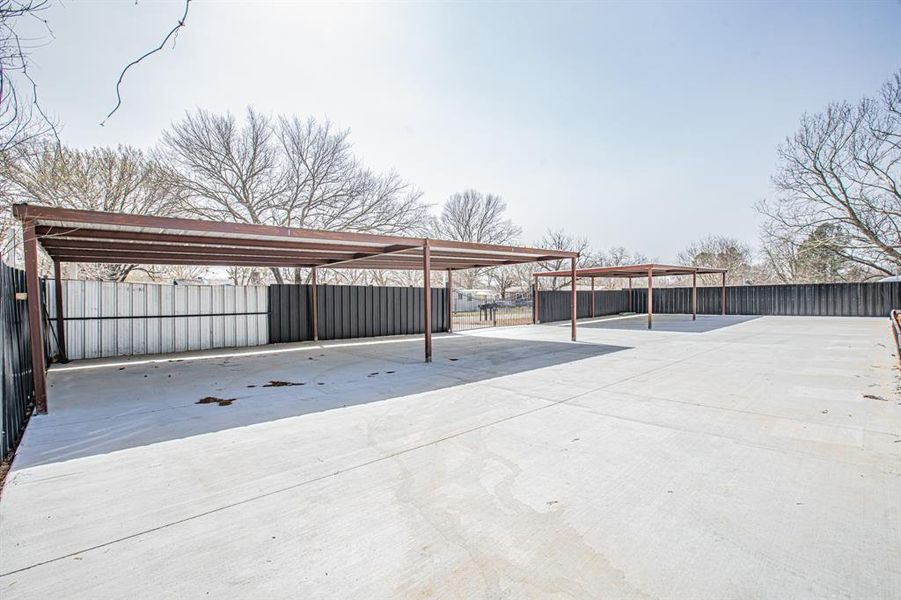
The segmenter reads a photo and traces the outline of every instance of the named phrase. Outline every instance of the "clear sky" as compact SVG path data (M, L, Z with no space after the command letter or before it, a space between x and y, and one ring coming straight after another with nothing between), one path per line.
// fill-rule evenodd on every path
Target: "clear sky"
M729 234L755 244L761 222L752 205L770 194L777 144L796 129L801 113L819 111L829 100L854 99L874 92L901 64L901 3L736 3L328 4L195 1L176 46L132 69L124 85L124 107L102 128L99 123L114 104L114 84L122 65L156 45L181 13L181 2L66 1L47 12L56 39L34 53L41 100L63 122L62 141L77 146L156 143L162 130L192 107L240 113L249 103L266 112L326 116L351 131L357 154L374 169L395 169L423 191L428 202L438 205L451 193L470 187L503 195L526 243L538 239L547 227L590 238L596 248L619 245L668 261L688 242L711 233Z

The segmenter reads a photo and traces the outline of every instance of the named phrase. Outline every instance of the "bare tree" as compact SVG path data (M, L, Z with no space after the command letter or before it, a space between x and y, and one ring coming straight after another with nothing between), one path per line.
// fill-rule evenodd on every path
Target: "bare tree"
M485 194L471 189L453 194L444 204L440 213L432 222L432 235L437 238L473 242L496 244L509 244L515 242L521 234L521 229L513 224L512 220L506 217L506 204L501 196L489 193ZM486 273L486 269L471 269L460 274L460 284L464 287L471 288L478 287Z
M232 284L237 286L256 285L263 285L266 281L266 277L262 270L254 267L228 267L226 270L228 277Z
M99 125L104 126L107 120L115 114L122 105L122 99L121 90L124 79L129 70L135 67L149 57L158 52L162 51L166 44L171 40L174 48L174 46L181 28L185 27L191 0L185 0L184 5L183 14L156 47L150 50L128 63L121 71L115 87L116 98L116 102L113 108Z
M24 202L70 208L142 214L169 214L179 203L181 190L173 185L161 165L142 151L132 147L121 146L116 149L100 148L77 150L54 144L45 144L36 146L21 144L0 155L0 183L9 202L4 202L0 208L3 215L5 248L7 253L18 232L9 211L12 202ZM122 281L139 266L135 265L110 265L99 264L81 266L81 272L96 278ZM156 273L148 267L139 267L150 275Z
M822 248L871 271L886 274L897 273L901 267L901 69L883 87L875 97L865 98L855 105L845 102L831 103L823 113L804 116L798 131L780 146L778 171L773 180L779 194L774 201L760 203L757 208L770 219L766 226L770 242L777 241L784 247L796 246L815 235L819 228L828 225L830 242Z
M209 267L186 265L173 265L154 273L152 278L156 281L173 282L177 281L190 282L202 282L205 277L209 275Z
M518 265L510 265L492 268L488 272L488 277L491 288L497 292L501 299L507 299L511 291L515 289L522 291L528 290L528 280L523 287L523 279Z
M577 268L587 267L595 264L595 255L587 238L579 238L569 235L563 230L548 230L542 238L535 245L542 248L578 252ZM571 259L557 259L536 264L536 270L553 271L568 270L571 266ZM569 283L567 278L550 277L551 288L555 290L560 289ZM540 278L546 281L548 278Z
M19 145L31 142L47 134L56 132L55 124L44 111L39 102L36 83L30 72L31 63L29 54L34 44L43 40L23 40L19 32L21 26L28 21L36 21L42 24L48 37L52 35L43 16L44 11L49 7L49 0L1 0L0 5L0 152L6 152Z
M440 215L434 220L433 229L435 236L445 239L496 244L508 244L518 239L521 229L513 224L512 220L506 217L506 204L502 197L494 194L483 194L475 190L470 189L452 195L443 205Z
M690 244L677 255L678 262L685 265L728 269L727 283L738 284L744 284L752 280L752 253L750 248L745 244L734 238L712 235ZM704 280L715 284L714 278L702 276Z
M190 114L163 135L163 154L178 185L186 191L180 208L183 212L207 219L297 227L389 233L422 231L427 219L427 210L420 193L395 173L377 174L365 168L353 155L347 131L336 130L331 123L285 117L273 120L248 107L243 124L230 114L216 115L200 109ZM279 283L285 281L286 272L273 268L273 275ZM301 282L307 272L296 268L293 272L294 281Z
M600 266L620 266L642 264L650 262L647 256L639 252L629 250L621 246L616 247L612 247L605 251L598 251L594 257L595 263Z
M771 280L782 283L811 283L853 281L861 281L879 276L873 270L849 259L843 255L843 250L848 244L842 231L833 224L825 223L816 228L805 238L797 240L792 237L784 237L765 229L761 235L761 248L763 256L763 263L757 270L759 279L763 281Z
M642 264L651 262L648 257L639 252L629 250L621 246L616 247L612 247L607 250L600 250L592 255L593 265L602 266L620 266ZM596 281L596 287L611 289L619 289L624 284L622 279L601 278Z
M29 143L49 135L59 144L56 122L45 111L39 100L37 84L31 73L31 49L53 40L53 33L44 13L52 6L50 0L0 0L0 152L8 150L19 144ZM174 46L179 31L185 24L191 0L184 0L184 7L182 15L157 46L129 63L122 69L116 85L116 104L106 117L112 116L122 105L121 87L126 73L144 60L163 49L170 40ZM31 22L37 22L45 33L38 37L23 37L20 33L22 27Z

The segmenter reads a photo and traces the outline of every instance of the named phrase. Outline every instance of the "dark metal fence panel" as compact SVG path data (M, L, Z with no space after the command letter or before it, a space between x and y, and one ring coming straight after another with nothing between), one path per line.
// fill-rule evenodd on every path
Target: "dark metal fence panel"
M726 287L726 302L727 314L746 315L818 316L856 316L879 317L888 316L893 308L901 306L901 282L850 283L782 285L734 286ZM655 288L654 293L654 312L662 314L687 314L691 312L691 288ZM698 314L721 314L721 287L698 287ZM640 313L647 312L647 289L638 287L634 292L633 310Z
M892 310L901 306L901 282L874 283L857 283L739 286L726 287L727 314L746 315L820 316L858 316L879 317L888 316ZM628 290L596 291L596 316L628 312L647 313L647 288L634 288L630 307ZM691 314L691 287L672 288L654 288L654 312L661 314ZM539 317L542 322L560 321L570 319L570 291L542 291L539 306ZM697 292L698 314L721 314L722 289L718 287L698 287ZM578 291L578 318L590 317L590 292Z
M7 458L20 439L33 406L33 383L27 302L15 298L16 293L25 292L25 284L24 271L12 268L0 262L0 349L2 349L2 381L0 381L0 411L2 418L0 436L0 459Z
M320 340L343 339L424 333L423 288L318 285L317 289L318 335ZM292 284L278 284L269 286L269 339L271 343L306 341L312 340L312 290L310 285ZM432 288L432 332L439 332L447 329L447 296L445 288Z
M541 291L539 299L539 321L544 322L550 322L571 319L571 292L567 289L557 291ZM624 290L596 290L595 295L595 309L594 316L604 316L628 311L628 292ZM591 291L577 291L577 318L592 318L591 303Z

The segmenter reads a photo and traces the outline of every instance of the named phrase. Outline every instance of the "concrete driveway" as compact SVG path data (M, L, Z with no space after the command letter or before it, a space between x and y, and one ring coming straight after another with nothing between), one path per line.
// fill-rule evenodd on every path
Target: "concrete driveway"
M888 320L867 318L687 317L660 315L649 333L641 316L580 323L580 343L569 343L567 325L525 326L435 338L435 363L422 365L420 338L277 346L243 352L169 356L145 360L80 362L50 371L50 414L32 419L0 500L0 598L23 598L586 598L901 598L901 406Z

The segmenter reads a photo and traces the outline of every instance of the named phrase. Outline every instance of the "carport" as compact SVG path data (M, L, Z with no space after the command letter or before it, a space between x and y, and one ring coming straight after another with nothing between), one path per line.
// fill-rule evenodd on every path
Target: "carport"
M353 232L328 231L245 223L233 223L16 204L12 210L23 226L27 298L30 323L40 323L42 319L38 248L43 248L53 261L56 290L58 338L62 361L66 361L61 284L61 263L87 263L228 266L311 268L313 288L313 338L317 340L315 291L318 268L405 270L422 270L424 290L431 289L431 270L447 271L448 308L451 312L452 272L460 270L564 259L571 259L571 273L575 273L578 252ZM30 327L36 411L47 412L43 332L41 327ZM425 362L432 361L432 295L423 293ZM575 314L573 310L571 337L576 340ZM572 280L572 304L576 303L576 286Z
M680 276L691 275L692 279L691 303L693 321L697 316L697 276L705 274L721 274L721 296L720 303L722 316L726 314L726 279L727 269L704 267L670 265L650 263L645 264L614 266L603 266L574 269L567 271L552 271L538 272L534 273L535 303L535 314L537 319L538 311L538 277L571 277L573 290L578 278L591 278L591 292L595 291L595 278L628 278L629 301L630 311L632 306L632 279L646 277L648 294L647 328L651 330L653 323L653 278L661 276ZM574 296L572 313L576 314L576 305ZM594 296L592 292L592 315L594 315Z

